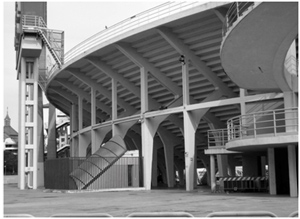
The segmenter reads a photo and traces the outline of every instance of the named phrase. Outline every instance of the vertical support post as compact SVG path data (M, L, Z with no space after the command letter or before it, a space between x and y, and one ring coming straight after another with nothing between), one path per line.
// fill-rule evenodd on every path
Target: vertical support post
M214 155L210 155L210 170L211 174L210 172L211 181L210 179L211 183L211 190L213 193L216 189L216 184L215 169L215 159Z
M217 155L217 161L218 165L219 175L224 177L227 176L228 176L228 160L227 155Z
M96 124L96 91L93 86L92 88L91 86L91 124L92 126Z
M198 178L197 163L197 158L198 160L197 155L197 150L195 147L195 153L194 158L195 156L194 169L195 173L194 178L194 188L197 188L198 182Z
M185 109L184 114L184 133L185 155L186 185L186 190L191 192L194 188L194 184L195 162L195 128L193 124L193 119L189 111L188 113Z
M268 164L269 182L269 191L270 195L275 195L277 194L276 181L275 162L275 153L274 148L268 148Z
M114 78L110 79L112 80L111 84L112 82L112 120L114 120L118 118L117 111L117 82Z
M298 196L297 185L297 169L296 154L296 150L294 145L288 145L288 158L289 174L289 178L290 192L290 196L292 197L296 197Z
M148 104L148 75L146 70L143 66L142 68L140 68L141 87L141 113L147 112L149 107Z
M183 91L183 106L189 105L190 103L189 85L189 68L188 63L185 59L183 63L182 61L182 83L183 89L182 87Z
M146 190L151 190L152 167L153 151L153 145L155 130L153 126L150 122L149 119L144 119L141 126L142 126L142 148L144 160L144 186Z
M26 91L26 63L24 58L22 56L21 61L21 68L19 76L19 129L18 144L19 142L18 151L18 176L19 180L18 181L18 185L21 190L25 190L25 156L26 158L25 151L25 115L26 111L25 107Z
M47 154L47 159L55 159L56 157L56 120L56 108L50 103L49 103L48 128L48 137Z
M38 122L37 129L37 175L37 187L43 187L44 185L44 127L43 120L44 122L43 113L43 93L42 89L38 86L37 85L38 91L38 111L37 124Z
M33 109L34 107L33 118L34 123L33 132L33 147L34 145L33 154L33 185L32 183L33 189L36 189L37 187L37 169L38 149L38 138L37 140L38 133L38 129L37 131L38 125L38 79L39 75L38 66L38 61L37 57L34 61L33 66L34 81L33 86L33 90L34 96L33 98L34 102Z
M91 140L91 136L85 133L84 134L80 134L79 137L79 141L78 156L81 157L85 157L87 156L86 151L87 148Z
M78 106L76 104L72 103L72 107L71 112L72 110L71 117L71 135L78 131ZM70 152L71 157L75 157L76 156L77 146L78 146L77 139L74 137L72 137Z
M152 186L156 187L157 185L157 175L158 177L157 172L157 146L155 143L153 146L153 153L152 168Z
M114 120L118 118L117 107L117 82L113 77L111 80L112 97L112 119L113 123L112 128L112 136L115 136L117 134L116 131L116 125L114 125Z
M77 131L82 129L83 127L83 98L80 96L78 96L78 129Z
M168 186L169 187L171 188L174 187L174 154L174 146L169 144L170 145L165 144L165 142L163 142L164 144L165 157L166 163L167 178Z
M93 129L93 127L96 123L96 91L93 86L92 88L91 86L91 127L92 125L91 134L91 152L92 154L95 153L97 146L97 140L96 136L97 134L96 130Z

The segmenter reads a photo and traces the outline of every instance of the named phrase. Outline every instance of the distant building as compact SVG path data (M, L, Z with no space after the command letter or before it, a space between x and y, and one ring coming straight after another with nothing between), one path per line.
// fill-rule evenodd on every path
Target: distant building
M3 164L4 170L4 174L7 175L12 175L17 174L18 166L17 158L18 144L18 133L15 129L11 127L11 120L7 111L7 114L4 120L3 136L3 140L4 144L3 143L4 149L4 166Z
M7 114L4 120L3 137L4 138L3 141L5 146L5 150L7 148L13 148L17 149L18 147L18 132L12 127L11 126L11 120L7 111Z

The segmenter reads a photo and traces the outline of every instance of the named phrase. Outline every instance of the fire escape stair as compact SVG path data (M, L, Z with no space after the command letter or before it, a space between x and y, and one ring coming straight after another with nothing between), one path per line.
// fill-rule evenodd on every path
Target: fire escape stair
M116 162L124 155L127 150L126 145L123 139L119 136L115 136L112 138L101 147L93 154L82 163L80 164L78 168L73 171L70 175L71 179L75 182L78 190L86 189L94 182L104 173Z

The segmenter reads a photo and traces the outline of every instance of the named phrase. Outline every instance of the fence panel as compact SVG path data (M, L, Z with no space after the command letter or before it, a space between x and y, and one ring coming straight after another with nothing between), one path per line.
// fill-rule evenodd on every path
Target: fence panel
M139 157L122 157L113 165L109 168L98 178L94 180L92 184L87 187L88 190L95 189L120 188L135 187L141 187L140 178L140 166ZM45 160L45 189L51 189L72 190L77 189L75 182L70 175L73 171L77 169L87 158L56 158L58 159ZM93 159L97 159L101 160L101 158L97 158L93 157Z

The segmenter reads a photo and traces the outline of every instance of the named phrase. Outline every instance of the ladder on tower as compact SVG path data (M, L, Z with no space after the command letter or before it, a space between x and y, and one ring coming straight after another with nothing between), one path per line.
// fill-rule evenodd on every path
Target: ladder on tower
M59 50L63 51L63 47L61 44L60 46L55 43L55 39L53 36L53 41L50 36L54 34L52 33L58 34L59 32L60 31L55 31L47 28L47 26L42 17L37 16L33 15L24 15L22 19L22 27L23 31L27 30L32 31L32 30L37 31L37 32L46 46L49 51L51 55L54 59L59 69L62 66L63 62L63 55L62 53L60 57L55 50ZM48 37L46 36L49 35Z
M45 43L47 48L57 64L59 68L61 67L62 63L60 59L54 50L51 44L48 39L45 35L42 29L39 29L37 30L39 35L44 43Z

